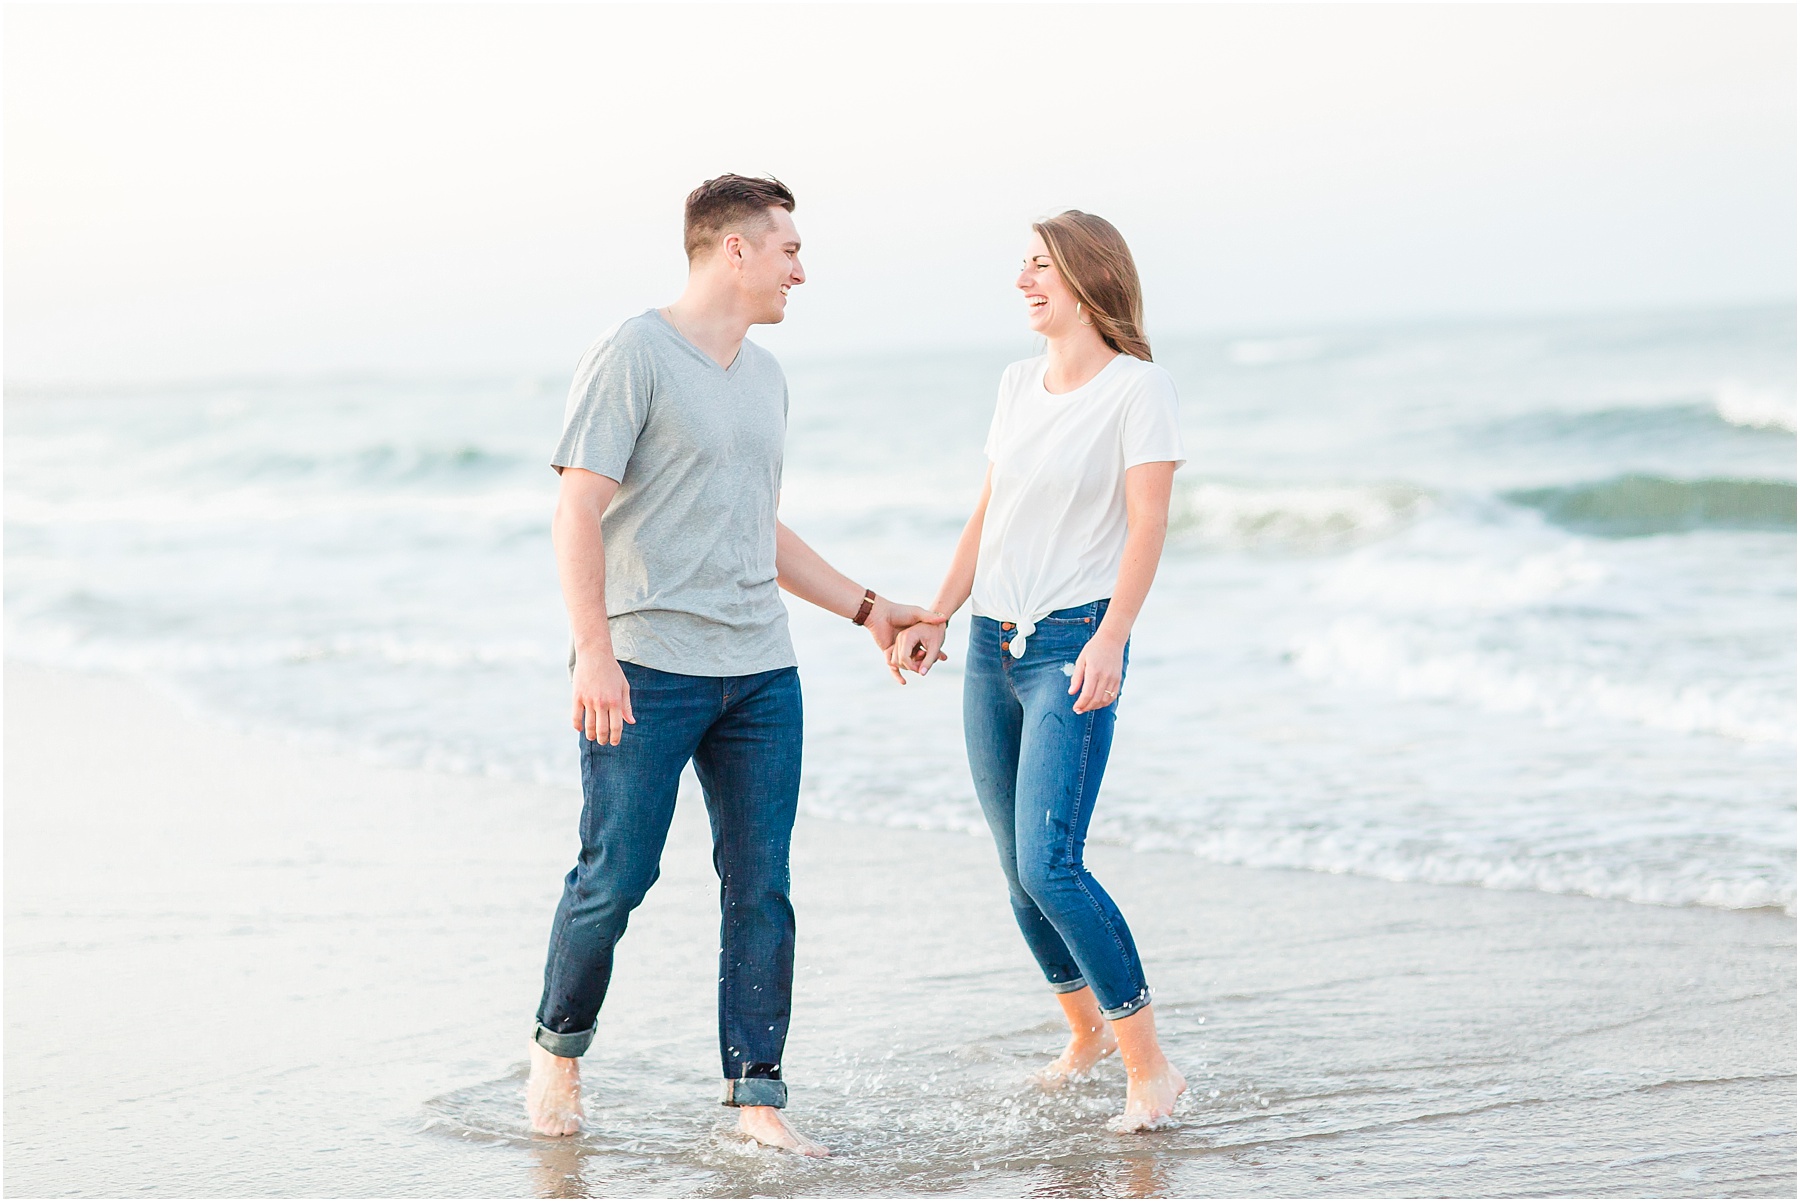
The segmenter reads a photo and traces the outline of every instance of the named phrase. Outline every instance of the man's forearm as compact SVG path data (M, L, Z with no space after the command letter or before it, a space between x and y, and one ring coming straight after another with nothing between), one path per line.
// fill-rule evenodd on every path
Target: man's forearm
M560 582L577 655L613 655L605 598L605 552L599 513L579 504L565 504L558 507L553 520L553 539Z
M846 618L854 618L863 602L864 588L834 568L789 528L777 522L777 562L778 582L783 589L815 605Z

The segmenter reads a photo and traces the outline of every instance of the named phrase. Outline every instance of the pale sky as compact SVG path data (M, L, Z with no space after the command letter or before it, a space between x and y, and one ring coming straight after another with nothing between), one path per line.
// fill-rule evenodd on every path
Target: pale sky
M1130 240L1145 279L1151 336L1209 330L1264 332L1379 321L1792 301L1795 288L1795 9L1791 6L684 6L9 6L5 31L5 376L12 381L116 381L315 372L564 372L606 325L679 293L681 200L700 179L725 171L778 175L795 189L809 283L795 292L785 326L751 335L780 352L805 355L1005 341L1024 328L1012 282L1032 218L1073 206L1108 216Z

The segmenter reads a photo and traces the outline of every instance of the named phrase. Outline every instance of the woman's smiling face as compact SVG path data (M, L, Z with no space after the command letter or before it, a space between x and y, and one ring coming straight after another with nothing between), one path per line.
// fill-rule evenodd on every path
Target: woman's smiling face
M1036 333L1049 336L1069 328L1078 322L1077 300L1058 272L1041 235L1034 231L1016 285L1026 300L1028 326Z

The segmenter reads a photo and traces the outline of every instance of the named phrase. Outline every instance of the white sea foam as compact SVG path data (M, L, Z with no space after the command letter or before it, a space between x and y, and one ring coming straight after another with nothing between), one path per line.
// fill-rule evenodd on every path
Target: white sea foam
M1420 489L1404 487L1252 487L1209 481L1178 488L1172 508L1171 531L1178 541L1192 545L1229 549L1264 547L1306 550L1336 548L1389 535L1429 511L1432 499Z
M1111 813L1100 821L1092 838L1145 851L1186 853L1217 864L1355 875L1406 883L1463 885L1508 891L1535 891L1656 905L1741 909L1779 908L1794 913L1795 891L1791 877L1767 867L1744 866L1722 872L1718 863L1696 858L1652 868L1633 862L1627 849L1593 848L1571 852L1507 849L1502 838L1489 845L1463 831L1456 844L1423 830L1333 827L1324 819L1307 827L1215 826L1161 823L1155 834L1138 833L1132 820ZM921 808L900 804L871 809L867 796L810 788L801 808L809 816L900 828L953 832L986 839L991 836L973 800Z
M1323 598L1337 605L1377 605L1385 609L1438 611L1453 610L1483 612L1514 608L1565 595L1604 582L1607 572L1579 544L1571 543L1550 551L1510 559L1474 554L1467 548L1459 557L1438 559L1355 556L1349 557L1324 585Z
M1796 898L1793 884L1750 869L1726 878L1717 875L1715 866L1703 864L1652 872L1626 861L1587 854L1507 854L1497 848L1485 850L1453 847L1431 840L1394 838L1399 832L1370 832L1364 837L1348 831L1228 829L1129 841L1141 850L1182 850L1212 862L1253 867L1273 867L1365 876L1408 883L1467 885L1510 891L1531 891L1586 896L1646 904L1737 909L1782 908L1792 912Z
M1356 615L1335 620L1327 628L1297 638L1290 649L1292 662L1307 678L1339 684L1378 687L1402 698L1462 701L1497 712L1534 712L1556 726L1574 724L1599 716L1685 734L1714 734L1753 743L1791 740L1794 733L1793 711L1775 698L1744 684L1723 688L1692 684L1676 686L1614 679L1601 672L1525 663L1515 653L1435 647L1401 629Z
M1768 386L1759 386L1737 379L1727 379L1718 385L1714 393L1715 408L1721 419L1732 424L1751 428L1781 430L1792 432L1796 431L1796 401L1791 390L1786 391Z

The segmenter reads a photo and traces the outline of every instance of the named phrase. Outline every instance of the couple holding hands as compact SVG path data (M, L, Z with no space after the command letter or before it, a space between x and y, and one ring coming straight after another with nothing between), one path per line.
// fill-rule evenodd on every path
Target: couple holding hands
M578 368L553 464L562 476L552 535L572 629L573 723L581 733L581 850L556 909L532 1046L526 1110L536 1132L568 1136L581 1128L579 1060L591 1043L627 918L655 881L684 766L694 763L710 818L722 911L718 1006L725 1103L738 1108L741 1130L759 1142L813 1156L827 1152L787 1123L781 1067L792 994L795 922L789 899L789 846L801 775L802 697L780 588L868 628L895 677L939 663L948 615L973 600L963 716L970 767L1024 938L1070 1025L1070 1043L1037 1079L1052 1088L1118 1050L1129 1078L1121 1129L1148 1129L1169 1116L1186 1083L1157 1044L1149 987L1126 920L1083 863L1084 842L1110 748L1132 625L1151 585L1163 546L1173 475L1183 461L1173 380L1149 360L1136 267L1118 230L1101 218L1073 210L1035 224L1017 285L1047 352L1006 369L986 447L988 474L931 610L892 603L841 574L777 519L788 396L777 360L744 337L750 325L781 322L789 289L804 282L792 192L775 180L728 175L704 182L685 202L688 284L677 302L624 321L592 345Z

